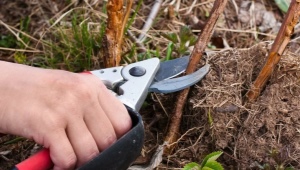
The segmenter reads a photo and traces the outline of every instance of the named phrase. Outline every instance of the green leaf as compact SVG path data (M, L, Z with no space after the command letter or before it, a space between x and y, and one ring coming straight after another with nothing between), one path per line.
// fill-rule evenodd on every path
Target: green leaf
M5 36L7 35L3 35L1 36L0 37L0 47L12 48L15 47L16 43L16 39L12 36L11 35Z
M276 5L281 9L279 10L281 10L286 13L288 11L289 5L290 2L287 0L275 0Z
M186 26L182 26L180 29L180 31L178 35L180 42L178 49L177 49L179 54L182 55L187 51L189 46L191 46L195 45L195 44L197 40L197 38L192 31L190 27Z
M216 152L214 152L210 154L207 156L208 158L207 162L214 161L220 157L223 153L224 152L218 151Z
M17 63L21 64L25 64L27 60L27 57L24 53L20 52L16 52L14 55L14 61Z
M166 62L167 61L172 59L172 54L174 47L174 45L171 41L168 45L167 50L166 60L165 58Z
M295 168L293 167L289 167L285 168L285 170L295 170Z
M213 127L213 118L211 114L210 108L209 107L208 116L208 121L211 127L212 125Z
M192 36L194 37L191 37L190 41L189 46L194 46L197 42L198 38L196 36Z
M27 15L24 19L21 19L20 26L20 30L24 32L28 32L29 29L30 19Z
M132 15L132 17L130 17L130 18L127 23L128 23L126 26L125 30L124 28L124 32L125 34L128 30L131 25L132 27L132 25L134 22L137 15L138 11L140 11L141 5L142 7L143 0L139 0L137 4L138 4L134 11Z
M201 164L201 168L202 167L206 166L207 163L214 161L220 157L223 153L224 152L218 151L214 152L213 152L206 156Z
M190 27L186 26L182 26L180 29L179 35L180 43L182 44L186 44L186 42L190 41L194 35L191 30Z
M215 170L208 167L204 167L200 170Z
M182 170L201 170L201 168L199 164L194 162L192 162L187 164L186 164Z
M205 13L205 17L207 17L207 19L210 15L210 12L206 10Z
M178 39L176 33L172 33L166 34L164 33L160 35L164 36L163 37L174 43L178 43Z
M214 170L224 170L224 169L221 164L216 161L210 161L206 163L204 167L206 167L210 168Z
M265 170L271 170L271 166L269 164L265 164L261 167L259 167L260 169Z
M29 29L30 19L28 16L23 19L21 19L20 26L20 30L23 32L28 32ZM28 44L30 40L31 39L27 36L25 34L24 36L21 32L20 35L19 35L22 40L25 44ZM25 48L25 45L22 43L17 43L22 49Z
M135 55L136 49L136 44L132 44L134 45L132 46L128 56L128 58L133 59Z
M25 138L21 137L17 137L13 139L4 143L4 145L7 145L15 143L21 141L21 140L25 140Z

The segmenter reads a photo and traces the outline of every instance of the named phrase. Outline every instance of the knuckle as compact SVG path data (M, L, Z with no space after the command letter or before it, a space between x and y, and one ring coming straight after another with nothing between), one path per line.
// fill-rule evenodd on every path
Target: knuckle
M62 97L63 95L65 100L70 102L70 104L76 104L81 101L84 100L90 100L92 97L92 92L90 88L90 82L81 75L71 73L66 76L57 77L55 81L54 79L54 83L58 88L56 89L61 89L59 92Z
M116 135L112 134L110 135L109 135L105 138L102 140L102 148L101 146L102 150L103 150L107 148L113 144L117 139Z
M64 88L71 88L76 87L76 84L79 84L80 80L79 76L78 76L75 74L64 71L59 71L59 73L53 74L52 78L50 80L54 86L56 86Z
M84 163L90 160L99 154L99 152L98 148L93 147L88 150L87 151L86 155L87 155L83 161L81 162L79 166L80 166Z
M94 87L100 90L99 91L107 90L107 86L105 85L103 81L101 81L98 77L91 75L90 75L89 79L90 77L90 82L94 83L92 84L96 86Z
M90 89L89 91L89 86L83 81L77 83L73 89L77 91L75 92L81 97L87 97L89 93Z
M67 88L67 91L74 92L74 94L85 94L89 91L88 84L89 83L86 79L82 77L82 75L71 73L64 73L66 74L62 74L62 76L59 76L55 77L53 81L55 85L59 87L65 91L66 91Z
M43 122L45 122L44 128L45 127L50 128L48 129L52 132L56 130L57 129L64 128L66 126L66 122L64 121L65 119L57 114L49 114L49 116L47 116L47 120Z
M79 76L75 74L62 71L58 74L53 75L49 83L52 84L53 89L52 87L53 92L55 95L53 96L57 96L57 100L64 102L69 101L69 102L77 98L77 97L81 97L82 93L83 95L85 90L84 83L84 82Z
M132 121L130 117L128 116L125 118L120 122L119 122L117 126L118 126L116 129L118 136L118 138L122 136L131 129L132 125Z
M97 155L99 154L99 150L97 148L93 148L90 150L88 155L89 155L87 160L89 160L93 158Z
M82 80L81 79L78 83L73 86L73 93L77 99L82 100L88 100L92 99L93 94L89 84L88 84L89 82Z
M97 85L100 90L107 90L107 88L105 84L101 81L98 81Z
M62 161L61 159L60 167L64 169L70 169L75 167L77 160L75 153L70 153L66 155Z
M132 125L132 120L126 108L122 105L118 110L119 110L120 116L120 121L118 121L118 123L114 126L116 127L114 127L117 134L118 138L122 136L131 129Z

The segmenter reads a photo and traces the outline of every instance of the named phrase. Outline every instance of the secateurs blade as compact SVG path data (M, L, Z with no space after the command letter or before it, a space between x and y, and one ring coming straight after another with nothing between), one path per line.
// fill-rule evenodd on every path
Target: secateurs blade
M88 72L100 78L106 86L126 107L132 119L133 124L131 130L123 136L114 144L84 165L78 168L80 170L97 170L101 169L116 170L126 170L139 155L143 146L144 134L144 129L142 119L138 112L140 109L148 93L148 92L169 93L175 92L191 86L201 80L209 71L209 65L206 65L192 74L180 77L173 78L186 70L189 60L189 56L185 56L180 58L163 62L160 62L159 58L154 58L134 63L124 66L102 69ZM53 164L50 158L48 149L44 149L26 160L16 165L14 169L23 170L29 170L34 169L45 170L50 169Z

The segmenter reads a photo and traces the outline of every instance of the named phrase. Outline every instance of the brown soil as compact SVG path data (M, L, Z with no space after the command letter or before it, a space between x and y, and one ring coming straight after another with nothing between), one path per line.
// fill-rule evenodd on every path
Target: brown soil
M282 162L286 165L291 165L298 169L300 168L300 149L300 135L299 131L300 125L299 120L300 100L299 102L300 92L300 61L297 56L290 54L285 55L276 69L268 84L257 101L253 103L247 102L244 98L245 93L250 87L251 83L256 77L266 56L267 49L263 43L248 50L232 50L213 56L209 61L212 65L212 70L199 87L193 91L193 96L190 101L193 114L201 117L204 122L208 120L207 115L210 111L213 120L213 124L207 127L211 142L215 145L216 149L220 149L227 153L224 158L227 161L231 160L230 163L233 167L248 168L256 162L264 164L267 163L274 165L275 161L270 154L270 152L278 152L278 164Z
M225 152L220 161L226 169L259 169L259 165L263 166L267 164L274 167L281 164L287 167L293 166L296 169L300 169L300 117L299 113L300 109L300 103L299 99L300 95L300 59L291 53L287 53L276 68L273 75L257 101L253 103L246 102L245 94L249 88L251 83L256 77L263 63L268 50L266 43L261 43L249 49L237 50L224 50L224 51L205 58L205 62L211 64L211 70L207 76L191 91L189 102L183 119L180 133L182 135L177 142L177 146L174 154L164 158L164 162L159 169L171 169L184 166L187 163L192 161L199 162L210 152L219 150ZM152 132L147 139L149 143L145 148L150 151L153 146L153 140L161 144L165 134L166 116L158 103L154 110L155 116L159 115L160 119L156 125L151 128ZM173 96L158 96L162 103L168 103L173 100ZM172 104L163 104L167 113L171 113L173 108ZM153 118L148 122L146 118L150 115L145 115L146 126L153 122Z

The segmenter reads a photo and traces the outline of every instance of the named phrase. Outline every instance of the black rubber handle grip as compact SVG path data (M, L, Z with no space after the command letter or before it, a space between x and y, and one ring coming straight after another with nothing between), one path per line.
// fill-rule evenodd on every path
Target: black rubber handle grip
M122 137L114 144L112 146L105 150L96 157L86 164L79 168L79 170L100 170L104 169L109 170L126 170L136 159L140 154L143 146L144 138L144 128L142 120L140 114L132 110L131 108L127 107L129 113L132 119L133 124L133 128L126 134Z
M144 128L141 116L140 114L129 107L126 107L131 117L132 121L132 129L119 139L111 146L102 152L97 156L82 166L77 169L79 170L126 170L135 160L139 156L143 146L144 138ZM53 166L52 162L49 155L49 151L47 149L43 149L43 150L25 160L14 167L13 170L31 170L35 169L42 170L47 170Z

